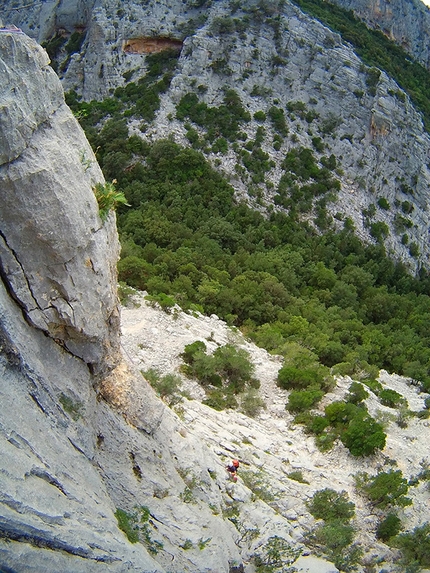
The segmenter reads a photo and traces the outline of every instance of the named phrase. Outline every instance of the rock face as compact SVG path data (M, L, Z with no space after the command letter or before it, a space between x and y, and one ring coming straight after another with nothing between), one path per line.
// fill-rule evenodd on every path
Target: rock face
M253 572L252 556L261 555L266 542L275 535L296 548L303 548L304 536L314 524L305 503L318 488L335 487L353 492L352 474L363 466L339 446L326 459L285 413L285 395L273 384L280 362L257 348L253 352L265 399L272 404L256 421L240 413L212 411L197 400L185 400L173 412L155 394L137 369L160 367L163 372L175 371L187 335L223 342L234 336L217 318L174 317L150 318L136 313L125 324L121 352L115 266L119 254L113 212L103 224L92 187L104 179L84 135L64 101L60 82L49 66L45 52L26 35L0 31L0 179L2 191L0 273L0 568L4 571L85 573L89 572L202 573ZM385 452L371 460L367 469L378 472L396 456L406 476L413 477L429 443L429 423L416 417L404 434L394 427ZM378 517L357 497L357 520L366 520L360 540L370 557L392 566L396 555L384 544L375 544L374 531ZM414 508L401 516L412 527L428 518L426 491L422 486L414 491ZM375 137L386 135L391 99L381 97L377 108L371 126ZM197 72L191 70L193 59L184 54L181 70L166 101ZM232 456L243 458L243 476L236 485L226 476L225 465ZM298 571L336 571L331 564L304 557ZM412 409L422 408L423 398L410 388L405 391ZM302 471L310 484L297 482L287 475L296 469ZM139 529L140 543L133 543L118 527L118 520L131 536ZM369 411L376 413L382 406L373 395L368 400ZM196 37L194 53L203 61L208 57ZM214 82L207 98L217 101L221 86ZM349 381L340 379L335 395L345 394ZM406 386L403 379L389 379L397 391ZM170 128L180 137L182 126L175 122ZM302 16L291 20L292 30L299 27ZM167 346L160 353L160 338ZM415 114L404 105L404 114ZM384 78L381 89L391 84ZM237 343L250 348L241 338Z
M427 5L418 0L396 0L392 1L378 0L335 0L335 2L344 8L351 10L370 27L379 30L401 46L417 60L429 69L430 65L430 11Z
M361 470L373 475L393 468L400 469L407 480L414 479L427 456L430 433L429 420L410 419L406 428L400 428L395 419L397 410L383 405L372 391L365 403L372 416L384 422L388 442L383 451L364 459L353 457L340 443L332 450L324 454L316 447L314 438L304 432L301 426L294 424L294 416L285 409L288 393L276 386L277 373L282 364L281 359L250 343L214 315L210 317L194 316L178 310L170 315L150 305L141 293L136 293L129 305L122 309L122 344L137 367L145 371L153 368L163 375L174 373L182 378L182 389L188 398L173 406L181 415L186 424L186 431L200 436L221 461L233 456L242 460L238 482L230 492L238 510L237 520L243 536L242 551L245 561L260 548L268 536L288 533L289 537L298 542L316 525L306 506L314 493L326 488L347 492L349 499L354 502L356 514L353 523L357 531L355 542L362 546L364 553L361 564L379 563L379 571L397 571L394 562L398 556L393 549L375 539L375 533L381 513L356 492L353 478ZM198 383L184 377L180 370L183 348L197 340L204 342L209 353L226 344L234 344L247 351L255 367L255 376L261 383L259 394L267 406L255 419L235 410L217 412L201 403L206 394ZM424 483L409 489L408 495L414 504L400 510L399 514L407 531L428 521L428 492ZM381 371L379 377L380 383L405 397L409 409L416 412L422 410L425 396L404 378ZM320 562L313 556L304 556L293 565L305 573L333 573L337 569L332 565ZM336 386L324 399L319 409L322 414L327 403L344 399L351 383L350 377L337 378ZM260 534L253 543L243 534L260 529ZM217 463L212 469L217 473L223 469ZM297 481L297 474L301 474L301 480Z
M113 216L104 226L98 215L97 202L91 188L103 178L93 153L75 119L64 103L63 91L44 51L21 35L4 33L0 35L1 54L9 54L1 62L1 151L0 182L2 190L2 208L0 217L1 239L1 271L3 282L9 293L20 307L27 322L63 345L70 353L99 370L107 369L118 354L117 336L119 321L115 288L116 267L119 251Z

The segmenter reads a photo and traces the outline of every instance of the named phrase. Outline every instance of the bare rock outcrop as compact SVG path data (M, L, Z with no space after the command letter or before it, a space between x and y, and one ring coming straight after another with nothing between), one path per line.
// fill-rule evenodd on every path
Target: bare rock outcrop
M22 34L1 32L0 37L1 167L2 208L0 218L1 249L0 318L1 413L0 418L0 566L1 570L82 572L105 571L163 571L142 546L133 546L127 542L114 517L115 507L94 460L97 434L94 423L98 406L93 385L119 362L119 319L115 269L118 256L118 240L113 215L103 226L91 186L103 177L82 131L65 103L59 79L48 65L46 53L32 40Z
M2 190L2 208L0 216L1 242L1 275L9 294L19 305L26 320L65 347L71 354L80 358L96 370L108 370L118 359L118 337L119 320L115 282L119 246L113 216L104 225L98 214L98 206L91 187L104 180L92 151L76 120L64 102L63 91L56 75L50 67L47 55L35 42L18 33L1 33L1 54L9 54L1 60L1 121L0 183Z

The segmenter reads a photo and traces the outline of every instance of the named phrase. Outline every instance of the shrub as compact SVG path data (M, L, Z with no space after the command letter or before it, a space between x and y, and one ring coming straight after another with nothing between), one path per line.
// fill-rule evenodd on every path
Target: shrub
M106 220L108 215L111 210L115 210L118 204L123 204L129 206L123 193L115 189L115 179L112 183L106 182L105 184L97 183L93 189L95 195L99 206L99 212L102 222Z
M365 418L357 417L352 420L345 431L340 436L342 443L348 448L352 455L357 456L365 456L373 454L377 449L381 450L385 447L386 437L382 425L378 423L370 416L366 416Z
M287 477L292 480L305 484L309 484L309 482L303 477L303 473L300 471L292 471L287 474Z
M264 401L259 395L257 389L251 388L241 397L241 411L248 416L253 418L259 414L261 410L266 408L266 405Z
M430 568L430 524L426 522L423 526L416 527L410 532L404 533L397 536L393 541L393 545L399 548L402 554L402 564L406 567L415 566L414 571L419 571L421 567Z
M220 388L216 388L207 392L207 396L202 403L218 411L221 411L227 409L234 409L234 410L238 408L238 404L236 399L232 393L226 392Z
M418 257L419 253L419 248L417 244L418 243L412 242L409 247L409 254L413 257Z
M394 408L406 402L404 397L399 393L394 390L390 389L382 389L379 393L379 397L382 404L386 406Z
M355 513L355 506L353 502L348 501L348 496L346 492L337 492L329 488L328 488L315 492L311 501L307 505L309 512L317 519L322 519L327 522L335 520L342 521L346 521L352 518Z
M147 300L155 306L158 304L161 309L167 313L170 313L176 304L175 300L173 298L162 292L151 295L146 295L144 300Z
M250 380L254 372L254 366L249 359L249 354L243 349L238 349L228 343L227 345L217 348L213 354L218 374L228 381L228 384L233 387L235 392L239 392L243 390L245 383Z
M73 33L72 33L66 45L65 44L65 49L69 55L80 51L83 42L85 38L85 34L79 32L75 32Z
M319 435L323 434L324 430L329 426L329 422L325 416L317 415L313 416L311 415L306 423L306 427L308 431L318 436Z
M60 402L65 412L67 412L71 416L74 421L77 421L81 417L84 406L82 402L74 400L62 393L59 398L59 402Z
M289 543L284 539L278 536L274 536L269 538L267 542L259 549L260 553L252 555L256 568L256 573L270 573L279 570L286 571L290 571L289 567L295 562L302 553L302 549L293 549Z
M263 122L266 120L266 114L262 111L260 110L254 113L254 118L256 121Z
M352 543L354 535L354 528L350 525L343 523L342 521L338 522L335 520L320 526L313 532L317 543L325 547L326 551L331 549L331 552L337 552L343 549Z
M387 225L383 222L375 222L377 223L372 223L370 226L370 235L378 241L381 241L389 235L389 229Z
M324 392L320 390L294 390L290 393L286 409L291 412L302 412L308 410L319 402L323 396Z
M350 525L343 522L332 521L318 527L306 537L308 544L313 545L322 550L329 560L333 562L338 569L342 571L353 571L357 569L356 565L360 561L362 554L362 550L357 546L351 546L354 536L354 528Z
M357 405L364 401L369 395L369 394L365 389L361 383L354 381L350 386L348 395L346 396L346 400L351 403Z
M130 543L137 543L139 540L139 533L134 514L129 513L119 508L115 512L115 516L117 520L119 529L121 529L125 534Z
M278 133L284 137L288 135L288 129L285 118L284 111L280 108L272 106L268 112L270 119L274 128Z
M397 535L401 531L402 527L401 520L395 513L390 513L380 522L376 531L376 538L386 542L391 538Z
M379 197L377 201L378 206L382 209L384 210L388 210L390 209L390 205L388 201L385 197Z
M277 385L284 389L304 389L310 387L320 387L324 379L324 375L321 370L314 368L302 369L288 364L285 365L279 370L277 378Z
M325 416L328 421L330 425L341 430L347 426L356 416L362 416L364 412L355 405L356 404L342 402L340 401L335 401L325 407Z
M268 487L268 481L266 473L262 470L255 471L251 470L243 470L240 474L244 484L253 492L256 497L267 503L273 501L275 497Z
M372 477L364 472L360 473L355 476L355 482L358 491L366 496L373 506L383 509L387 507L392 507L396 506L403 507L411 505L412 501L404 495L408 492L408 484L406 479L402 475L401 470L391 470L388 472L384 472Z
M198 352L206 352L206 344L202 341L199 340L185 346L184 351L180 356L186 364L193 364L195 357Z
M169 398L173 399L180 387L182 382L179 376L172 374L166 374L153 383L150 382L153 388L157 391L161 398Z

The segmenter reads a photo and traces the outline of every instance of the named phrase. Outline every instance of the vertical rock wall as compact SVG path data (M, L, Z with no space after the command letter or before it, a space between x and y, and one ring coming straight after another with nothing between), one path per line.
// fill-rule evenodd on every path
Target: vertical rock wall
M45 333L89 365L93 371L102 373L114 366L118 358L118 335L119 323L116 288L116 263L120 252L113 214L104 225L98 214L98 206L92 188L103 176L82 130L64 102L63 92L58 78L51 68L45 51L24 35L0 33L0 106L0 182L2 205L0 216L1 277L10 295L20 307L27 322Z

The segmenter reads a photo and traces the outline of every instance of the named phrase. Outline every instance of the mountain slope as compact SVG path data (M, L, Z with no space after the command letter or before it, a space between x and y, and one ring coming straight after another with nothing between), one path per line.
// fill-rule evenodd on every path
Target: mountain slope
M107 104L97 120L140 97L146 104L126 112L137 121L130 122L132 132L150 141L168 136L183 144L201 147L216 167L228 175L238 195L247 198L258 209L289 209L292 201L305 219L339 228L345 220L351 219L359 236L366 241L383 243L391 256L406 263L413 273L429 266L428 226L429 137L408 96L384 73L362 63L349 45L342 43L340 37L289 3L182 2L162 0L163 2L127 3L118 8L112 2L80 3L73 8L66 3L46 14L47 6L35 6L24 14L18 10L6 12L7 16L45 43L66 90L75 90L87 101L114 95L122 102L119 108ZM301 192L308 186L308 176L284 164L290 151L308 148L319 168L330 157L332 183L324 189L298 200L290 188L297 186ZM242 110L236 130L230 131L211 124L210 115L221 114L226 85L236 92ZM149 55L167 47L180 51L176 67L162 77L152 70ZM189 112L198 102L210 110L200 118ZM146 88L137 88L141 77ZM125 92L116 89L129 83ZM197 94L195 101L186 94Z

